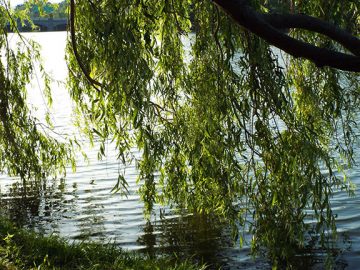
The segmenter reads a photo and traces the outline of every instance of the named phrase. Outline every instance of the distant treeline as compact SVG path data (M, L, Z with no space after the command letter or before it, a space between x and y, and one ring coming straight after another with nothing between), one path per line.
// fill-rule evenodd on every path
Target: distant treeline
M53 3L47 2L48 3L42 5L30 4L25 4L17 5L15 9L15 10L19 11L28 9L30 12L30 17L33 18L67 18L68 16L68 5L65 0L61 2L56 4L57 3Z

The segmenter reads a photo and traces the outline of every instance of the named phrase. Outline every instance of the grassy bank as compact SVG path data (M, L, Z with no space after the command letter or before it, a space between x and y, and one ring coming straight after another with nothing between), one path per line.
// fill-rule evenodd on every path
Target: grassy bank
M26 230L16 228L13 224L5 220L0 219L0 270L31 269L67 269L71 270L80 269L110 269L114 270L119 269L175 269L179 270L198 269L204 269L203 267L194 265L188 262L179 263L176 261L168 259L152 259L130 252L124 251L110 244L104 245L92 243L70 243L56 236L45 237Z

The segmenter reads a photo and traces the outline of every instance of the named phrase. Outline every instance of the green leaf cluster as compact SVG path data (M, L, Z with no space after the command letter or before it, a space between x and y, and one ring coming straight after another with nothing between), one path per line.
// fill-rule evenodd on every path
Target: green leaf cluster
M342 168L353 164L353 148L357 135L357 123L359 103L359 75L326 68L319 68L307 61L289 57L237 25L209 0L94 0L76 2L75 27L74 31L78 55L83 65L81 69L73 53L73 45L69 39L67 59L70 71L69 84L70 93L77 105L78 125L91 140L100 139L99 157L104 156L107 140L115 142L119 160L125 164L135 160L139 170L140 193L148 212L152 210L155 204L167 204L220 217L239 230L249 227L254 236L252 245L254 253L264 246L275 265L287 262L291 267L291 258L306 245L305 236L310 227L305 221L310 218L315 220L315 230L323 247L327 245L327 237L336 230L330 200L334 190L342 188L351 193L350 185L342 177ZM39 168L45 168L52 155L47 155L42 159L28 159L44 150L43 146L56 147L52 140L26 147L25 141L49 140L42 136L34 137L34 125L17 124L19 120L31 123L24 101L24 83L27 79L29 53L18 55L10 74L3 68L1 83L5 81L1 107L7 108L6 113L1 113L4 137L0 144L11 168L16 164L39 164ZM308 1L253 0L251 5L258 10L306 13L332 22L359 35L359 1L318 0ZM318 46L343 50L340 46L325 37L297 29L288 34ZM11 138L15 138L30 154L19 155ZM115 191L126 187L125 178L120 175ZM64 151L47 153L58 154L54 160L59 161L65 152L64 148L59 148ZM141 158L132 157L134 147L141 151ZM14 173L25 171L25 175L33 172L27 166L25 170L12 169ZM89 77L100 83L101 87L94 87ZM9 120L9 110L14 111L14 117ZM17 105L7 106L9 99ZM13 72L20 72L20 76L14 76ZM89 76L84 76L84 68Z
M18 21L24 21L29 19L25 13L10 10L5 1L1 1L0 10L0 50L1 54L0 69L0 173L12 176L19 176L23 181L30 180L34 180L39 181L49 176L55 176L60 173L64 174L66 165L72 158L72 153L67 145L55 138L52 130L50 121L46 124L42 123L35 117L34 117L27 101L27 87L35 73L35 67L39 67L40 73L44 82L44 87L42 91L47 100L48 106L52 103L50 85L51 80L42 67L39 52L39 45L30 40L26 40L23 36L18 36L16 25ZM8 35L17 35L19 42L15 45L10 45L11 37ZM15 34L8 34L6 30L8 22Z
M77 102L79 117L85 131L91 138L95 132L104 141L108 139L115 141L120 156L125 163L133 146L141 151L142 156L138 161L140 192L149 212L157 204L167 204L197 212L220 216L235 227L248 224L253 235L253 251L259 251L264 245L275 265L288 260L306 245L304 238L310 227L304 220L315 218L316 231L322 238L321 245L326 246L328 231L335 233L335 220L329 203L333 190L343 188L351 192L341 176L342 166L353 165L353 144L356 137L359 102L359 84L358 75L325 68L320 69L310 62L286 56L244 29L240 28L210 1L120 0L98 0L76 4L76 39L80 56L91 76L103 85L97 92L82 74L72 53L72 44L68 45L68 61L71 72L69 83L73 99ZM290 1L259 1L253 1L253 6L261 10L294 10L329 20L358 34L359 4L355 1ZM342 49L325 37L299 30L290 32L293 37L324 47Z
M31 1L27 1L23 4L17 5L15 9L17 11L24 11L29 13L30 18L34 19L35 18L67 18L68 16L68 5L67 1L63 1L59 3L52 3L45 1L33 0Z

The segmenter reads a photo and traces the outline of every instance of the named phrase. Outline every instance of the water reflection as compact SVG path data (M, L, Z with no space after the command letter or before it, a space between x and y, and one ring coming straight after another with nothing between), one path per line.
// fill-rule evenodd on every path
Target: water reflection
M95 239L102 240L106 239L105 229L104 225L105 217L100 213L104 212L104 207L101 203L95 194L92 194L92 190L91 188L94 184L94 180L90 181L89 189L84 190L84 194L83 198L78 198L77 203L79 203L83 206L81 215L77 219L78 228L79 234L73 238L81 240Z
M142 247L141 251L153 257L161 255L172 255L177 254L177 258L188 259L209 265L209 269L261 269L271 269L270 265L266 260L258 258L254 259L249 256L250 250L249 244L242 248L238 248L238 243L234 243L231 237L231 230L227 225L211 215L197 214L190 214L185 211L175 212L169 209L157 209L158 215L153 216L146 222L143 217L141 205L137 205L138 197L130 198L130 202L103 190L98 184L98 180L88 180L86 186L83 182L80 189L76 181L70 184L63 179L58 180L45 181L41 185L34 183L29 183L24 187L22 183L17 181L7 187L7 191L0 194L0 208L3 212L20 226L31 227L37 231L46 234L56 233L75 240L98 240L104 242L115 242L122 246L135 246ZM297 269L323 269L328 255L317 247L316 237L312 237L313 242L309 241L307 248L298 252L293 262ZM351 269L348 262L351 261L351 243L349 238L340 237L338 242L333 243L332 256L334 269Z
M173 211L168 211L170 212L158 220L149 221L142 227L143 231L137 242L144 247L143 252L153 257L166 254L171 256L175 253L177 258L186 259L190 258L196 262L208 264L209 269L271 269L271 265L266 259L260 258L251 258L249 244L240 249L239 244L234 242L231 236L231 228L218 219L209 215L197 214L189 214L184 212L175 217ZM323 269L328 265L332 269L353 269L349 265L348 261L344 259L344 255L351 250L351 242L347 234L339 234L338 240L329 244L333 247L329 251L319 248L319 240L315 235L311 235L311 239L303 250L298 250L296 255L291 261L293 269ZM249 239L249 235L244 235ZM264 249L264 257L266 252Z
M216 268L225 264L221 257L224 248L231 246L232 242L229 236L225 234L226 225L221 222L217 219L208 215L202 214L191 214L184 212L175 217L171 210L166 215L162 214L160 220L148 221L143 227L143 233L138 239L138 243L146 248L142 251L153 256L160 254L166 254L171 255L176 254L181 258L191 258L197 262L204 263Z
M8 188L8 192L0 194L0 206L5 215L21 226L34 226L38 216L41 216L45 218L53 216L56 211L61 208L62 192L56 192L59 190L61 191L64 187L65 183L65 179L60 179L59 183L56 179L49 181L44 181L41 183L28 181L25 186L22 182L15 180Z

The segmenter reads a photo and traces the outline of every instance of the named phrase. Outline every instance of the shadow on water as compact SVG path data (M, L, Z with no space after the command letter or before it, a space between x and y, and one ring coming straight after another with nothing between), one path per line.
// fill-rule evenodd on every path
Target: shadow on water
M218 267L223 264L220 257L222 249L231 245L231 239L227 236L223 234L224 226L218 219L206 215L198 214L189 214L183 213L178 216L164 216L158 220L152 222L148 221L143 227L143 234L138 239L138 243L145 247L142 251L154 257L160 253L169 255L176 254L178 258L192 258L194 261Z
M19 226L34 229L41 234L60 233L59 224L65 222L70 222L72 218L77 217L77 221L71 225L77 226L77 235L70 236L75 240L88 240L95 237L99 240L106 240L106 234L103 224L104 218L101 214L102 205L92 201L92 195L80 200L77 191L77 186L75 182L72 186L71 192L65 183L65 179L47 181L40 184L30 181L24 186L22 182L17 181L10 185L6 193L0 192L0 210L1 214L7 217ZM84 190L83 193L91 193L91 190ZM80 204L82 207L80 212L78 208Z
M217 218L201 214L191 214L183 213L176 217L164 216L160 219L152 222L148 221L143 227L143 234L138 239L138 243L146 248L141 251L153 257L160 255L171 255L176 254L176 257L182 259L190 259L198 263L205 263L211 269L271 269L271 264L265 258L266 251L263 251L265 256L255 258L250 256L250 243L239 249L239 242L235 243L231 235L231 231L230 227L223 223ZM292 269L327 269L337 269L341 270L348 269L348 264L342 255L351 249L351 242L346 234L339 234L338 241L330 243L332 247L327 250L319 249L319 239L314 233L310 231L310 240L304 249L297 251L297 255L291 260Z
M86 240L94 238L97 238L97 240L106 241L106 231L104 225L105 217L100 213L104 211L104 206L100 203L93 199L91 195L91 190L87 188L84 192L89 195L82 199L77 197L77 199L83 206L81 215L78 220L78 228L79 234L74 237L74 239L79 240Z
M4 193L0 192L0 208L4 215L5 215L19 226L32 227L36 227L36 223L39 217L50 217L62 207L61 203L63 199L62 195L65 187L65 180L60 178L60 181L55 180L49 181L44 181L40 184L35 182L28 181L25 186L20 180L15 182L8 187L8 192Z

